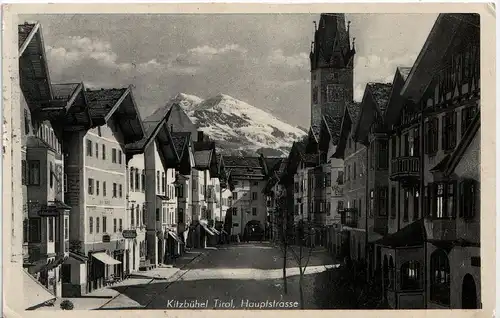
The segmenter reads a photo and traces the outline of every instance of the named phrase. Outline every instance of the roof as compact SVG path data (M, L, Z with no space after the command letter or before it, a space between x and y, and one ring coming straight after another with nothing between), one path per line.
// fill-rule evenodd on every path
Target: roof
M195 151L194 156L195 160L195 164L197 168L209 168L210 166L213 151L211 150L203 150L199 151Z
M427 238L425 226L424 224L425 220L422 218L404 227L398 231L394 233L385 236L381 239L374 242L375 244L388 247L395 248L407 247L420 246L424 244Z
M163 119L157 122L143 122L144 132L144 137L140 140L126 145L126 149L132 151L140 152L144 151L145 147L154 139L162 128L165 128L165 122L166 122L165 118L168 118L170 112L168 112Z
M279 166L279 165L283 159L284 158L276 157L267 157L264 159L269 173L270 174L280 167Z
M347 112L351 120L351 126L354 130L354 127L356 127L357 121L358 121L361 110L361 103L352 101L350 103L349 101L346 105Z
M412 68L410 67L403 67L399 66L401 67L397 67L397 70L401 75L404 81L408 78L408 74L409 75Z
M190 132L172 132L171 134L171 138L175 149L177 154L178 154L179 158L182 158L185 150L190 138L191 134Z
M241 156L224 156L224 163L226 167L247 167L260 168L262 167L259 160L259 157Z
M326 124L331 137L331 142L336 145L337 144L339 140L342 121L342 117L335 117L328 115L324 115L323 117Z
M385 110L387 106L391 92L392 88L392 83L377 83L371 82L367 84L367 87L370 91L373 97L373 98L377 105L379 110L383 113Z
M437 18L412 68L402 89L401 93L405 98L409 98L414 102L419 102L421 98L439 67L443 59L446 55L456 36L458 36L479 41L480 35L480 19L479 14L471 13L441 13Z
M82 83L68 83L56 84L52 83L51 86L52 87L53 99L57 100L61 100L68 101L72 98L77 89Z
M108 89L92 90L88 89L84 92L87 102L90 114L94 120L99 119L104 120L112 110L114 106L118 103L123 96L127 89L128 88L120 88L118 89L114 88L112 89Z

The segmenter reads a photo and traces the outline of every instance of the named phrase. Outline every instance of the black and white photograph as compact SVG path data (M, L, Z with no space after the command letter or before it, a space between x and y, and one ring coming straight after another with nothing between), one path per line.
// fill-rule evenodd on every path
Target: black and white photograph
M18 14L16 22L16 78L11 85L17 94L18 128L10 136L21 152L11 155L12 180L20 180L9 195L12 213L2 213L14 225L8 233L12 247L11 262L22 269L22 308L42 314L72 310L167 310L410 309L484 309L485 290L484 253L481 249L482 211L486 211L481 202L482 149L481 134L481 73L483 16L478 13L377 13L329 11L305 13L58 13Z

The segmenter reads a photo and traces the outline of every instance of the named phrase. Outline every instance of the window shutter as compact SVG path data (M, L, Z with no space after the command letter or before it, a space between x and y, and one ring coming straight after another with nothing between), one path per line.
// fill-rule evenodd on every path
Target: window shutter
M448 131L446 124L446 120L447 116L446 114L442 117L441 118L441 128L442 126L441 133L441 148L444 149L448 149L448 141L446 137L447 137Z
M452 147L455 148L457 139L457 112L454 111L453 113L452 120L452 134L451 139Z
M466 181L464 180L465 181L461 181L459 185L459 190L458 194L459 198L459 217L464 217L464 210L466 199L467 198L465 198L467 194L466 191Z

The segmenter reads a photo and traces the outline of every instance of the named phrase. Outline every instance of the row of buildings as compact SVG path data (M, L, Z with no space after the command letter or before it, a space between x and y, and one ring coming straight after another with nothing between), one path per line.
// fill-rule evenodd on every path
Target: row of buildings
M297 234L290 229L306 228L308 235L302 238L305 244L326 246L339 260L350 259L364 267L368 279L374 281L381 291L381 296L391 308L481 308L480 200L480 20L477 14L440 14L414 64L397 68L392 83L367 83L361 102L353 102L353 64L355 52L343 14L322 14L315 35L310 56L311 70L311 126L307 137L294 143L289 155L268 181L265 191L270 201L270 211L275 237L286 234L297 242Z
M199 131L180 106L174 103L158 109L147 118L141 119L132 87L109 89L89 89L82 83L52 84L46 58L42 29L39 23L26 23L18 26L22 125L23 264L27 285L25 292L32 308L54 297L71 297L84 295L130 273L173 262L188 247L205 247L207 243L216 243L221 235L243 234L248 223L265 228L267 223L266 197L262 193L275 160L261 157L239 157L223 156L217 153L215 143Z

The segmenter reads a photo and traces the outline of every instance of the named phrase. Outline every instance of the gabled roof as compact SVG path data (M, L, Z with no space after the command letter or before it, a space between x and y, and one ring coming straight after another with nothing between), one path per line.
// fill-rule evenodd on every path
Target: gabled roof
M367 84L367 89L369 89L373 99L374 100L379 111L382 113L384 112L387 106L392 88L392 84L390 83L377 83L371 82Z
M211 150L202 150L198 151L195 151L194 155L195 159L195 167L200 170L201 169L202 170L209 169L212 157L213 151Z
M480 36L480 18L479 14L473 13L441 13L437 18L415 62L400 93L406 98L411 100L416 103L419 102L426 89L446 55L456 36L465 37L479 41Z
M158 133L161 129L165 129L166 125L166 118L170 117L169 116L170 112L169 110L165 115L165 117L158 121L147 121L143 122L143 126L145 130L144 136L141 140L125 145L125 149L131 153L142 153L145 149L156 137ZM174 134L171 134L171 137L174 138Z
M259 157L239 156L224 156L224 162L227 170L229 171L232 178L243 177L254 177L261 178L265 177L264 167L262 167Z
M351 127L354 131L354 129L357 125L358 120L361 112L361 103L352 101L348 102L346 106L347 114L349 117L352 124Z
M18 25L19 64L20 80L21 90L32 113L37 108L41 108L50 106L50 102L53 98L52 90L45 50L41 25L37 23L32 24L27 23Z
M342 117L335 117L328 115L323 115L323 120L325 124L331 139L331 142L335 145L337 144L340 136L340 132L342 121Z
M179 158L183 158L184 153L186 150L190 140L191 134L190 132L172 132L171 135L172 141L177 153L179 157Z
M392 88L387 105L384 116L384 120L388 127L398 123L401 116L401 111L403 107L404 100L401 95L401 90L405 82L411 68L407 67L397 67L393 80L392 84Z

